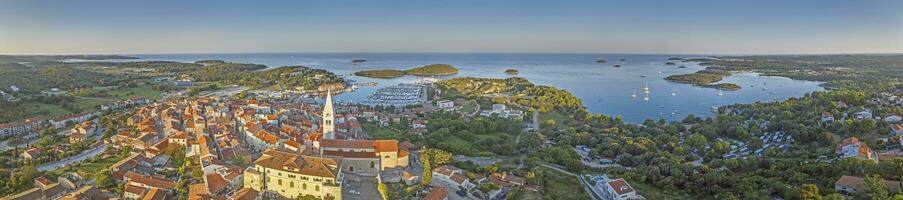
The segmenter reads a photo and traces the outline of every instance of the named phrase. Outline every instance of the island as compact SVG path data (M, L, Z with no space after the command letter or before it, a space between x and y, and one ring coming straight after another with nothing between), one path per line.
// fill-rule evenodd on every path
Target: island
M672 58L668 58L668 60L685 60L685 58L677 57L670 57Z
M730 76L731 74L729 71L713 67L709 67L709 68L702 70L696 72L691 74L686 74L672 75L665 78L667 80L672 82L681 83L686 83L691 84L702 87L717 88L719 89L733 91L741 89L739 85L731 83L721 83L713 84L720 81L726 76Z
M620 65L614 65L611 67L619 68L622 66Z
M514 69L508 69L504 71L506 72L505 73L509 75L516 75L520 72L518 70Z
M355 59L350 62L355 63L363 63L367 61L368 60L362 59Z
M607 61L603 59L599 59L601 60L597 60L596 63L606 63Z
M675 65L675 63L673 62L667 62L664 64L669 65Z
M393 78L400 77L405 75L426 76L440 76L457 74L459 71L458 69L450 65L446 64L432 64L423 66L406 70L394 70L390 69L376 70L368 70L355 72L354 75L359 76L374 78Z
M372 78L395 78L403 76L407 73L406 72L401 70L390 70L386 69L388 70L373 70L359 71L354 73L354 75Z
M687 66L682 66L684 65L677 67L679 68L687 68Z

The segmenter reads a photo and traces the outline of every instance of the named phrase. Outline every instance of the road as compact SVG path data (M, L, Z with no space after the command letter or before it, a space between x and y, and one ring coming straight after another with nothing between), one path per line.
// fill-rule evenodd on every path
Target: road
M107 148L107 144L102 144L92 149L77 155L73 156L54 162L43 164L36 168L40 171L47 171L52 170L73 164L98 155L104 152Z

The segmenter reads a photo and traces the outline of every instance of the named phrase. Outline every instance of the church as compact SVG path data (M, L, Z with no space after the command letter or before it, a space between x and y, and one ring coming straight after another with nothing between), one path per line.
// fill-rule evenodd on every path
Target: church
M337 159L341 161L341 171L348 173L352 173L364 175L375 175L384 170L408 167L409 161L409 156L410 152L406 149L400 149L398 140L346 140L336 139L335 134L335 115L331 95L328 91L322 113L322 138L316 138L316 141L312 141L312 145L320 156ZM308 153L316 153L314 152L305 152Z

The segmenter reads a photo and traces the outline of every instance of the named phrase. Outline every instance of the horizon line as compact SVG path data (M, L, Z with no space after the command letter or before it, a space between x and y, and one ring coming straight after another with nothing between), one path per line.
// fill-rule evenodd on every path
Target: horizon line
M707 56L783 56L806 55L903 55L903 52L879 52L857 53L654 53L632 52L602 52L598 53L588 52L527 52L505 51L480 51L474 52L452 51L388 51L384 52L360 51L298 51L268 52L262 51L260 52L186 52L164 53L42 53L32 54L0 53L0 56L76 56L80 55L87 56L119 56L142 55L206 55L229 54L235 55L242 54L569 54L598 55L684 55Z

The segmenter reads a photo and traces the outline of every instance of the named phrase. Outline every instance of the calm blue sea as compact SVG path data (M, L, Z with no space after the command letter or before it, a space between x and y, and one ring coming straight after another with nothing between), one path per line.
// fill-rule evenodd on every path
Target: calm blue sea
M665 65L669 57L699 58L705 55L647 55L625 54L543 54L507 53L262 53L258 54L168 54L134 55L144 60L156 60L190 62L205 59L216 59L228 61L264 64L271 67L298 65L326 69L338 74L349 74L359 70L380 69L405 69L429 64L442 63L454 65L461 70L461 74L439 78L451 78L468 76L502 78L509 77L503 72L510 67L520 71L519 76L524 77L535 83L567 89L581 99L591 112L614 116L621 115L626 121L638 123L648 118L656 119L679 120L690 114L701 116L712 116L711 106L762 101L770 101L802 96L808 92L824 90L817 82L792 80L787 78L759 76L755 74L738 74L725 78L724 82L740 84L744 89L737 91L723 91L721 96L716 89L694 87L690 85L671 83L662 79L668 75L690 73L704 68L694 63L675 61L676 65ZM365 82L378 82L378 87L363 87L357 91L336 96L338 100L360 102L378 88L416 80L417 77L409 76L393 79L374 79L349 75L349 79ZM649 100L644 100L644 81L648 82ZM367 59L366 63L352 64L352 59ZM595 63L599 59L605 59L609 63L601 64ZM612 66L616 64L621 65L618 69ZM630 97L635 91L637 98ZM682 64L687 68L679 68Z

